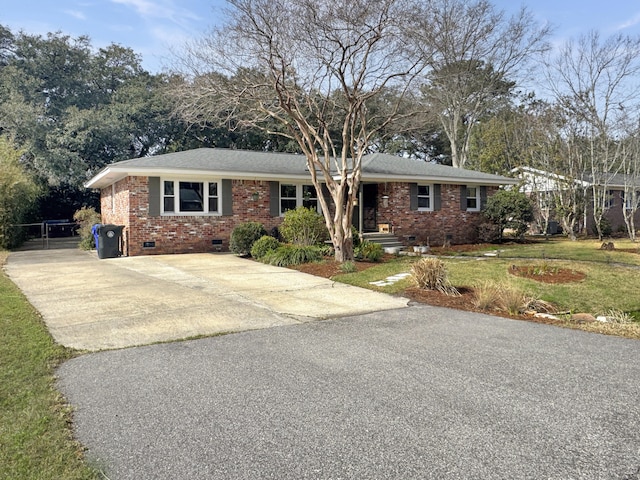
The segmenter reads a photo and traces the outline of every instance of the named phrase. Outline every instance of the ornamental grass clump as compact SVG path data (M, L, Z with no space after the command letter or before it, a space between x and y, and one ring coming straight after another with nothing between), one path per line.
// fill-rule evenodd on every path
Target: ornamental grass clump
M501 286L499 294L499 306L511 315L517 315L526 311L531 303L532 299L529 297L522 291L514 287L503 285Z
M501 288L499 285L491 281L486 281L479 284L474 287L474 294L473 305L480 310L485 311L495 308L499 301Z
M411 271L411 276L418 287L422 289L435 290L450 296L460 296L459 291L450 283L445 263L441 260L437 258L423 258L413 264Z
M306 246L285 244L279 247L275 250L269 252L262 258L262 262L276 266L285 267L292 265L296 265L313 262L320 262L323 258L320 247L314 246Z
M492 281L485 281L474 286L474 293L473 306L482 311L497 310L505 311L511 315L518 315L530 311L548 313L553 313L556 309L551 303L530 297L521 290L513 286L502 283L496 283Z

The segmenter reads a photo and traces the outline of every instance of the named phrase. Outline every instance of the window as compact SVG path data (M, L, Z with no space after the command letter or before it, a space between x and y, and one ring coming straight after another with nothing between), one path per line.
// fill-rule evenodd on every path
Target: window
M417 195L418 201L418 210L427 211L433 210L432 191L431 185L418 185Z
M295 185L280 184L280 213L283 214L289 210L294 210L297 206L297 189Z
M203 182L181 182L179 184L179 198L180 212L204 212Z
M466 187L466 206L468 211L480 211L480 187Z
M218 199L219 201L218 192L218 184L213 182L209 182L208 203L208 211L211 213L218 213Z
M163 209L162 213L169 214L203 214L206 212L209 214L215 214L219 213L219 187L218 182L206 182L165 180L163 183L163 198L162 203Z
M319 211L319 206L317 192L313 185L287 184L280 184L280 215L284 214L287 210L295 210L299 205Z
M608 190L606 191L605 202L605 208L608 209L613 208L615 205L615 190Z
M303 207L311 209L318 210L318 202L316 188L312 185L302 185Z
M163 206L164 212L175 212L175 203L174 182L172 181L164 181Z
M621 198L623 199L626 210L632 210L634 207L634 200L635 202L635 207L636 209L640 207L640 191L635 191L635 199L632 191L628 196L625 191L621 191Z

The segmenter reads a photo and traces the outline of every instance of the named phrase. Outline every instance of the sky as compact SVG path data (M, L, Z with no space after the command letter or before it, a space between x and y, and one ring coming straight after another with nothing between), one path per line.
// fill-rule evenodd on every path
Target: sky
M143 67L152 73L159 73L169 65L172 48L178 48L190 39L203 36L213 26L223 21L225 4L224 0L0 0L0 24L16 33L22 30L27 33L45 35L49 32L60 32L75 37L88 34L94 47L99 48L115 43L132 49L141 56ZM597 30L605 37L618 32L633 35L640 35L640 0L523 0L492 0L498 8L513 12L524 4L540 23L548 22L555 27L552 42L557 45L591 30Z

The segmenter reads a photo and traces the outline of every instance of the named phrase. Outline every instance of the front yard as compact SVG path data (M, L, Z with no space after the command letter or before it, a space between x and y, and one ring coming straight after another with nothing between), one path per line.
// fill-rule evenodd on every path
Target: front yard
M303 271L332 278L338 281L391 294L404 295L416 301L447 307L479 311L516 318L531 320L640 339L640 291L637 286L640 275L640 246L627 241L615 240L615 250L601 250L601 243L593 240L572 241L562 238L537 240L522 244L460 246L445 250L433 248L432 252L445 261L451 282L461 293L460 297L447 296L437 292L415 288L410 276L382 287L371 284L400 273L410 272L412 265L419 257L409 256L387 256L379 264L357 263L357 272L343 273L331 261L298 267ZM541 300L552 305L558 319L536 318L523 312L516 314L493 308L479 308L474 304L478 290L488 283L497 284L522 292L527 298ZM632 323L593 322L587 317L574 314L609 315L613 312L634 318Z

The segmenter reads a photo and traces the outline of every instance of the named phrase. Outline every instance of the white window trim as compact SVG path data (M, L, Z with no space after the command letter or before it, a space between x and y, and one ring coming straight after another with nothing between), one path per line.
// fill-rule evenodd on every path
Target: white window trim
M161 177L160 182L160 202L161 216L222 216L222 183L221 179L213 178L191 177ZM179 183L182 182L203 183L203 211L194 212L190 211L183 212L179 211L180 203L180 192ZM175 211L165 212L164 199L165 199L164 186L165 181L174 182L174 205ZM216 183L218 195L218 208L216 212L209 212L209 183Z
M475 188L476 193L475 197L476 201L476 208L471 208L467 207L466 211L473 212L477 212L481 211L481 190L480 186L476 186L470 185L472 186L467 186L465 189L465 194L467 189L471 188ZM466 198L468 204L468 198L474 198L467 195Z
M282 209L282 199L281 194L283 185L288 186L296 186L296 208L303 206L304 197L303 194L303 186L314 186L310 183L284 182L279 182L278 189L278 197L279 215L282 217L286 213ZM316 188L316 195L317 209L318 213L322 212L321 208L321 204L319 200L319 194ZM292 197L284 197L287 198L294 198Z
M430 212L434 211L434 184L418 184L417 201L419 206L419 198L429 198L429 207L418 207L418 211ZM419 194L419 188L425 186L429 187L429 195L427 196Z
M611 189L607 189L605 193L604 206L605 210L607 210L611 209L615 207L615 194L616 190Z
M622 197L624 201L624 205L626 210L633 210L632 202L633 198L633 195L627 195L627 191L623 190L621 192ZM640 191L636 191L636 202L640 207Z

